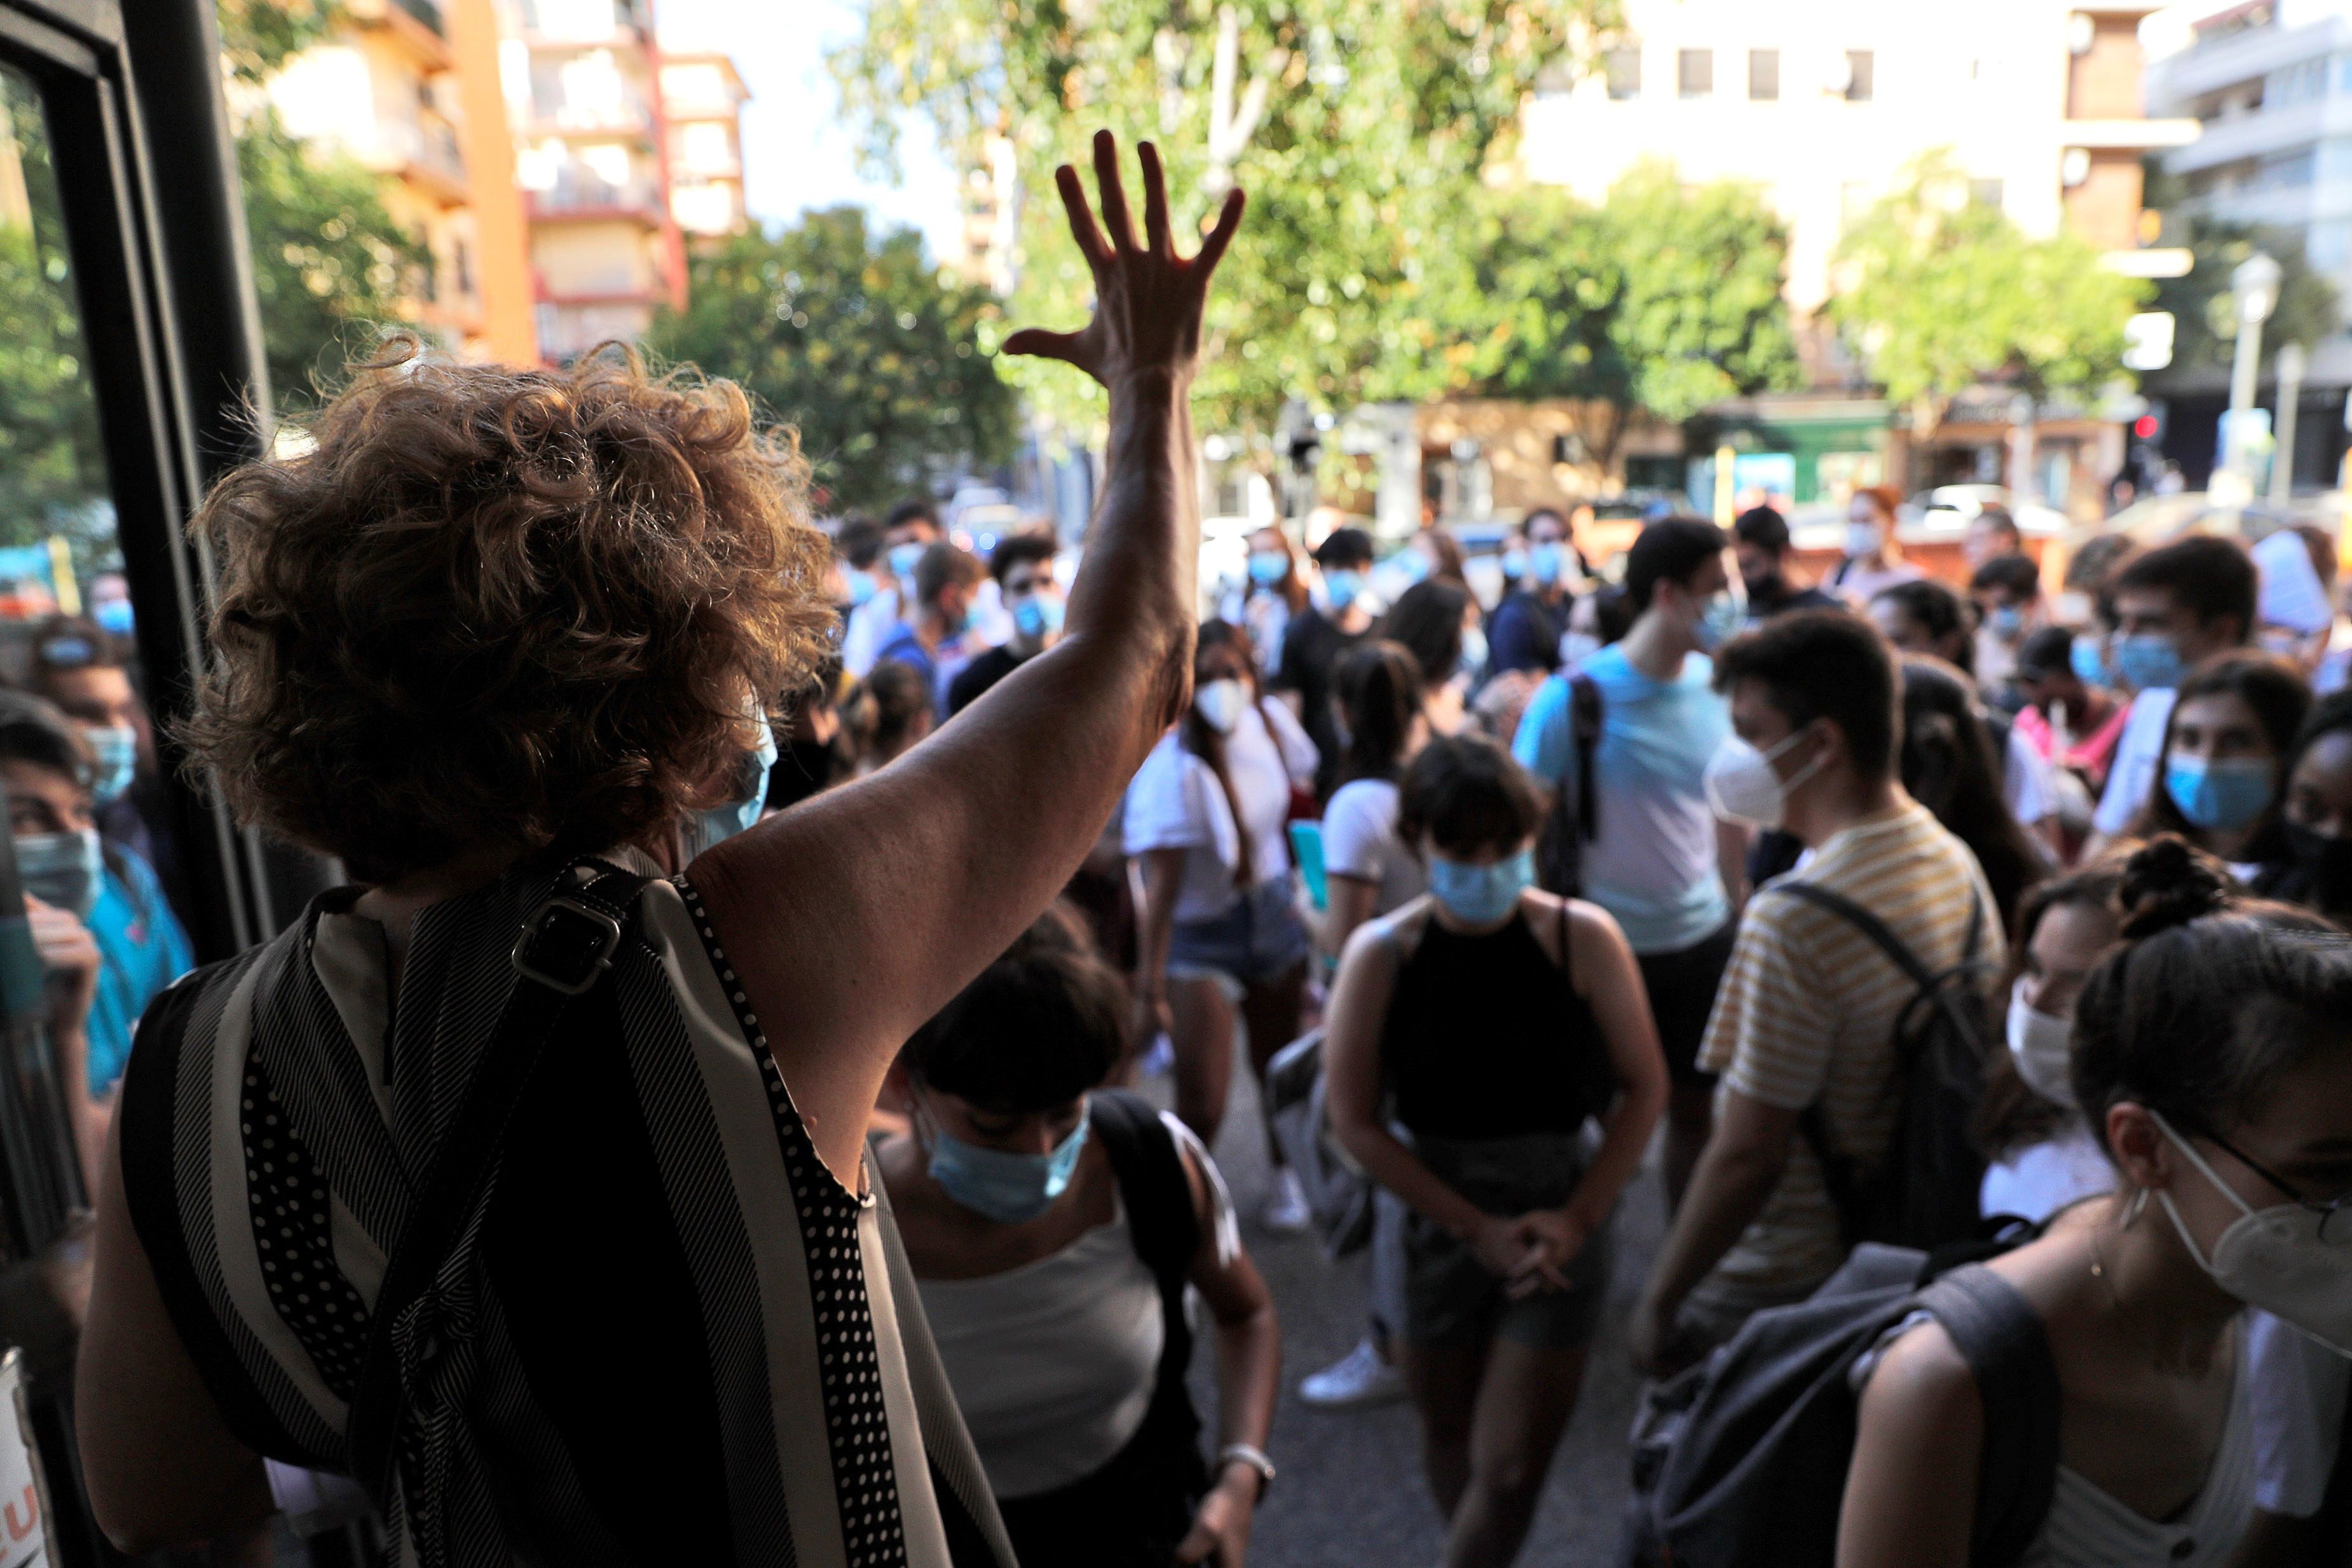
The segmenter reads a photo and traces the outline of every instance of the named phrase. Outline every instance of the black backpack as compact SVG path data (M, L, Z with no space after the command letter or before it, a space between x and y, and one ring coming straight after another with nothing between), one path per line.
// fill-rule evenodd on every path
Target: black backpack
M1985 913L1981 899L1975 902L1961 959L1941 974L1932 970L1877 916L1853 901L1813 883L1791 879L1764 891L1803 899L1860 929L1912 982L1916 993L1894 1020L1892 1038L1900 1104L1895 1134L1884 1162L1868 1169L1836 1148L1822 1102L1816 1101L1801 1117L1800 1129L1822 1166L1847 1248L1869 1241L1927 1250L1977 1236L1984 1161L1970 1134L1984 1082L1988 1043L1995 1038L1988 1017L1981 959Z
M1633 1488L1620 1560L1624 1568L1831 1568L1857 1428L1859 1398L1850 1381L1855 1364L1915 1312L1925 1311L1944 1327L1975 1375L1986 1416L1970 1561L1978 1568L2010 1568L2030 1549L2050 1509L2059 1460L2061 1387L2042 1322L2010 1282L1973 1260L1940 1272L1935 1258L1916 1250L1864 1244L1809 1301L1754 1314L1727 1346L1648 1394L1633 1436ZM2011 1243L2033 1234L2021 1226Z
M1594 786L1594 758L1601 736L1604 715L1602 695L1596 683L1583 674L1562 676L1570 689L1569 718L1572 745L1569 762L1559 779L1544 780L1553 794L1538 834L1535 853L1537 883L1543 890L1566 898L1580 895L1584 845L1597 835L1597 797Z

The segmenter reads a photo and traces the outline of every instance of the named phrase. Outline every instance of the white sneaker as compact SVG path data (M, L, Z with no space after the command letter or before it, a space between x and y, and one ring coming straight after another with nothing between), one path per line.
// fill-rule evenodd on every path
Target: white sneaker
M1283 1166L1276 1174L1276 1187L1262 1214L1261 1222L1268 1231L1285 1235L1304 1233L1313 1224L1313 1217L1296 1173Z
M1300 1399L1309 1406L1335 1409L1354 1408L1391 1402L1404 1396L1406 1391L1400 1373L1381 1357L1370 1337L1366 1336L1340 1361L1303 1379L1298 1389Z

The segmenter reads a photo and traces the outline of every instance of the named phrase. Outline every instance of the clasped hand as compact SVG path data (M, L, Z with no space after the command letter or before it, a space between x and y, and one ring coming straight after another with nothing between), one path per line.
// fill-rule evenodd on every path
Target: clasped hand
M1480 1224L1473 1248L1482 1264L1507 1281L1507 1292L1515 1299L1549 1291L1566 1291L1576 1288L1565 1271L1588 1241L1589 1230L1561 1209L1538 1209L1514 1217L1488 1217Z

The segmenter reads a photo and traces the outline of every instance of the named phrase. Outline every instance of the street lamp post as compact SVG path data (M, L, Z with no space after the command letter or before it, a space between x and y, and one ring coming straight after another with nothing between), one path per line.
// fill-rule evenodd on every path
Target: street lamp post
M2248 438L2249 415L2254 402L2260 360L2262 327L2275 307L2283 272L2278 262L2257 251L2232 272L2231 286L2238 331L2232 366L2229 421L2222 467L2230 476L2234 499L2224 504L2242 505L2252 497L2252 471Z
M2274 361L2278 382L2276 411L2273 423L2275 441L2267 497L2273 508L2284 510L2291 501L2299 400L2307 362L2305 350L2298 344L2290 342L2281 345Z

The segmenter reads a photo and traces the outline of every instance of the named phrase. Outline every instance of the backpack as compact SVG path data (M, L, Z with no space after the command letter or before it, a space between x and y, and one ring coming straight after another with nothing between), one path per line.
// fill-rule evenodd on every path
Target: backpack
M1940 973L1934 972L1877 916L1850 899L1813 883L1794 880L1776 883L1765 891L1802 899L1860 929L1913 983L1916 993L1895 1019L1891 1033L1900 1104L1895 1134L1884 1163L1870 1169L1837 1150L1821 1101L1805 1109L1799 1128L1819 1161L1848 1248L1868 1241L1929 1249L1976 1236L1984 1161L1970 1134L1983 1087L1988 1042L1997 1038L1988 1017L1979 958L1985 914L1981 899L1975 902L1960 962Z
M1265 1090L1272 1131L1306 1198L1313 1228L1329 1257L1339 1260L1369 1244L1373 1226L1373 1187L1369 1178L1340 1145L1330 1127L1323 1060L1324 1030L1318 1028L1277 1051L1265 1069Z
M1544 890L1566 898L1580 895L1584 845L1597 835L1597 795L1594 784L1594 758L1601 736L1604 714L1601 688L1589 676L1578 674L1562 676L1570 692L1568 713L1571 741L1570 758L1559 779L1546 780L1553 795L1539 831L1535 852L1537 884Z
M1942 1324L1976 1376L1986 1417L1970 1562L1979 1568L2009 1568L2031 1548L2051 1507L2059 1459L2061 1387L2042 1322L2012 1285L1975 1260L1941 1271L1936 1256L1866 1243L1806 1301L1755 1313L1729 1343L1648 1394L1633 1434L1633 1483L1620 1563L1631 1568L1831 1568L1857 1428L1859 1396L1851 1381L1855 1364L1915 1312L1926 1311ZM1967 1249L1979 1256L2003 1247ZM2011 1243L2033 1233L2019 1227Z

